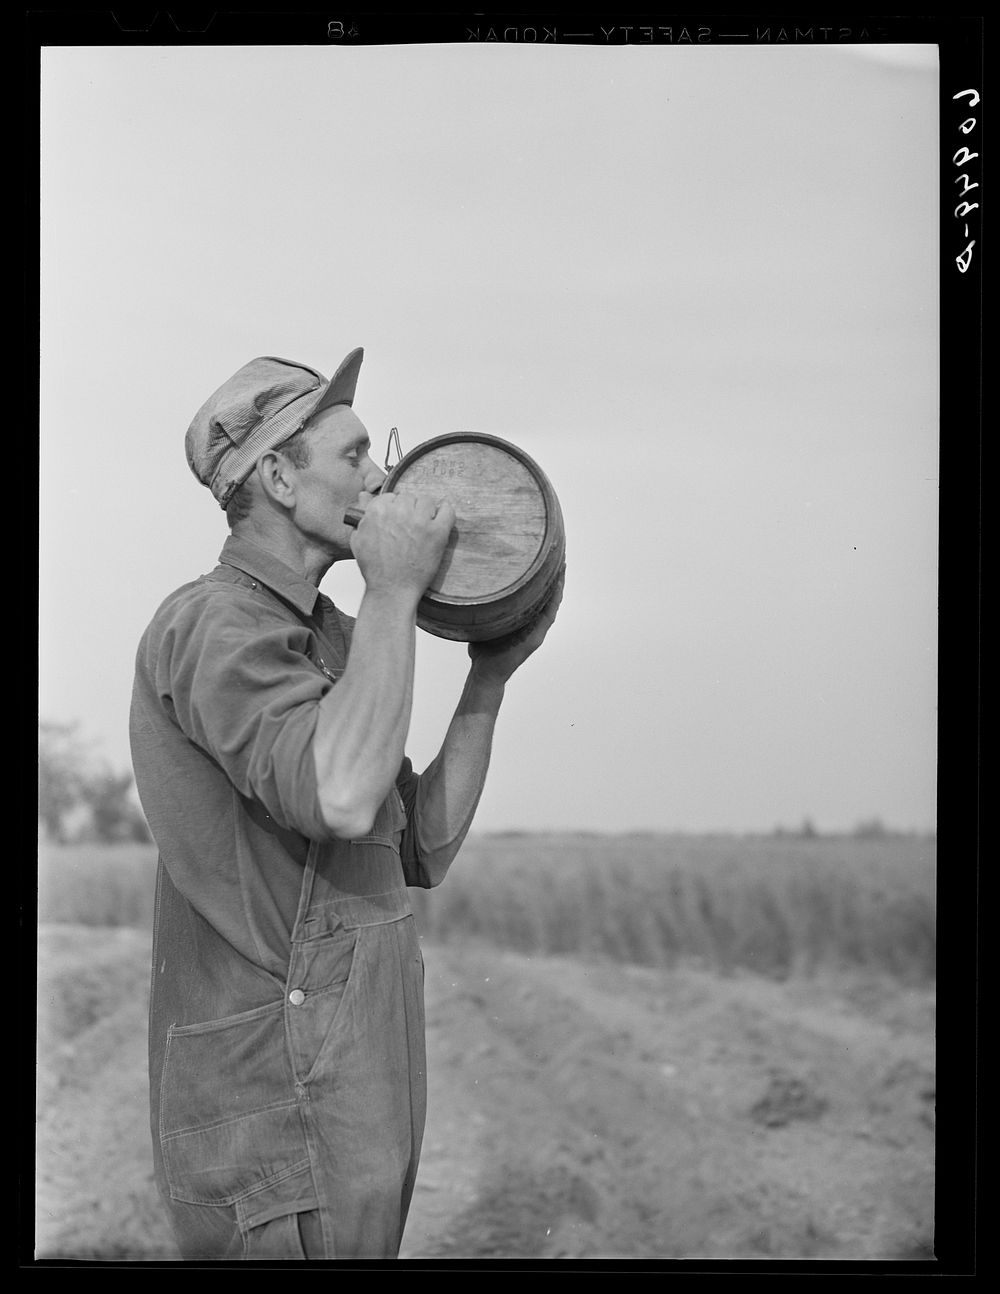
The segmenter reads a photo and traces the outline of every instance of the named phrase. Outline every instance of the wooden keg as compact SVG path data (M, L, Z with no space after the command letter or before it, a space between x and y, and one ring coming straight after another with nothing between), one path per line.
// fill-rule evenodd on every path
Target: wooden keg
M382 492L427 494L450 502L456 511L456 522L441 565L418 606L418 625L438 637L461 641L482 641L500 638L526 625L544 605L565 561L565 533L559 501L546 475L524 451L498 437L477 433L454 433L434 438L409 451L391 471Z

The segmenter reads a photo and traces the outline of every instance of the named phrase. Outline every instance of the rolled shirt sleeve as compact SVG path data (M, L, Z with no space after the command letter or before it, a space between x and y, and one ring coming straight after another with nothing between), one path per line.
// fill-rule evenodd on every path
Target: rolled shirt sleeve
M238 587L215 587L210 594L191 595L175 607L151 666L156 691L185 736L215 761L239 793L259 803L278 825L314 840L332 839L320 812L312 747L320 702L333 683L309 657L310 633L305 626L265 615Z
M419 823L419 810L418 793L420 785L420 776L414 772L409 758L405 758L398 774L396 784L406 815L406 823L399 845L400 858L407 885L419 888L430 888L437 883L428 869L424 852L420 844L418 827Z

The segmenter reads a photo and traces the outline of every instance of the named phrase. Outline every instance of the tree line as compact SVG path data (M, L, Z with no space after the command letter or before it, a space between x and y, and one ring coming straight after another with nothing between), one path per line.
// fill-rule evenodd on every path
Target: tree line
M133 777L131 771L117 772L94 754L92 744L83 738L76 723L58 723L39 719L38 819L40 832L53 842L63 844L86 840L106 842L149 841L151 836L140 807L132 795Z

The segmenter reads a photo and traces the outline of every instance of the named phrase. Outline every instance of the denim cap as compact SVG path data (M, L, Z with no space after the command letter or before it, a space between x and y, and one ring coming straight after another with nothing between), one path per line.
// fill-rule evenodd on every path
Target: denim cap
M201 483L209 487L223 509L237 488L251 474L259 456L291 437L311 418L331 405L352 404L364 351L358 347L349 353L328 382L320 372L304 364L272 356L254 358L242 367L207 400L195 416L186 434L185 447L189 467Z

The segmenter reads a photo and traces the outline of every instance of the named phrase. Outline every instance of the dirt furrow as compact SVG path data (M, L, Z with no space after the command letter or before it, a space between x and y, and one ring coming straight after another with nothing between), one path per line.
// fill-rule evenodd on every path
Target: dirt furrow
M423 1156L401 1258L745 1257L929 1258L933 1185L933 996L887 984L774 983L750 976L725 979L694 969L657 971L564 958L529 957L480 945L426 945L429 1105ZM148 938L141 933L52 926L42 934L37 1184L38 1257L169 1260L175 1253L152 1185L146 1095L145 1027Z
M449 1126L456 1160L465 1149L482 1163L475 1200L438 1236L424 1238L427 1252L450 1256L803 1257L870 1259L927 1257L930 1243L933 1084L927 994L912 1002L908 1018L896 1004L896 1028L857 1012L823 985L782 986L750 977L728 980L695 971L655 972L555 958L533 958L470 946L435 949L428 959L431 1037L438 1056L437 1099L446 1109L456 1083L478 1092L477 1123Z

